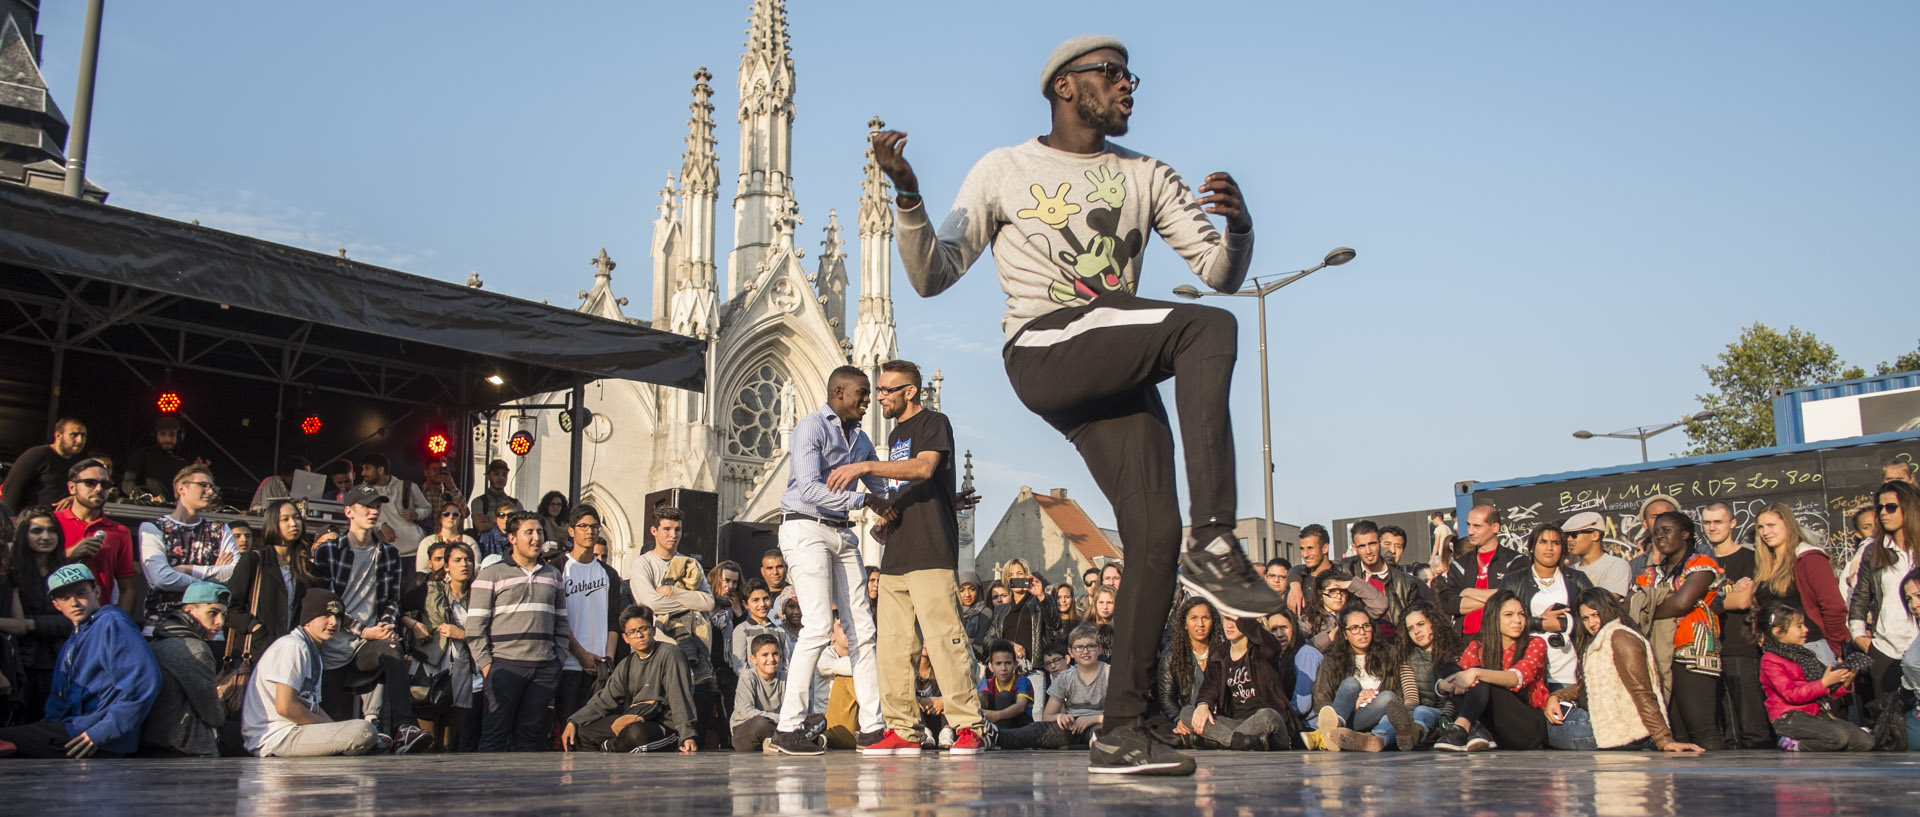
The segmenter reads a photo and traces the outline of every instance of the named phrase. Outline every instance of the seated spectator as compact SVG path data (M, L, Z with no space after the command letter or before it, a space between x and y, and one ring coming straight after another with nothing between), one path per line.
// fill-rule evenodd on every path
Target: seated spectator
M644 753L661 751L677 745L682 754L696 751L691 677L685 660L676 644L654 640L654 610L634 604L621 611L618 621L622 636L631 652L613 668L605 684L576 712L571 714L560 739L567 752L582 747L610 752Z
M1545 713L1548 720L1548 746L1563 750L1635 749L1650 745L1655 750L1678 753L1701 753L1701 747L1673 740L1653 668L1653 650L1650 642L1630 624L1624 604L1606 588L1589 587L1575 597L1580 624L1575 636L1580 656L1578 684L1552 692Z
M1461 657L1462 670L1437 682L1439 693L1453 698L1456 718L1434 746L1443 751L1474 752L1495 748L1538 749L1545 743L1547 722L1543 711L1549 695L1545 685L1546 644L1542 639L1526 635L1528 615L1519 598L1502 589L1486 599L1486 622L1472 642L1468 643Z
M1461 649L1459 644L1460 636L1450 620L1434 604L1418 603L1404 611L1399 623L1396 650L1400 657L1402 674L1411 674L1418 696L1412 714L1416 729L1411 733L1394 730L1398 750L1409 751L1437 737L1439 724L1450 717L1450 705L1435 689L1438 680L1457 671Z
M1062 642L1050 642L1041 648L1040 668L1027 676L1035 685L1034 707L1038 711L1044 712L1047 698L1047 689L1051 679L1067 669L1071 663L1068 646Z
M770 618L773 598L762 580L756 578L748 582L745 604L745 617L735 622L729 637L729 662L736 677L744 679L755 664L752 655L754 642L761 635L771 636L779 648L783 661L779 669L784 679L784 658L791 649L792 639L784 627Z
M1109 678L1109 665L1099 660L1100 645L1096 629L1084 624L1075 628L1070 635L1069 646L1073 665L1054 679L1050 687L1051 692L1043 718L1073 736L1072 743L1077 745L1089 743L1102 724Z
M1291 611L1284 609L1269 615L1265 620L1266 628L1284 647L1278 661L1281 665L1293 667L1291 701L1295 714L1303 718L1311 712L1311 689L1323 660L1323 654L1309 644L1301 643L1299 621Z
M218 679L219 661L208 638L223 629L231 592L224 586L210 582L199 582L186 588L181 606L163 614L154 631L151 648L161 671L161 685L144 725L141 747L159 754L201 757L218 757L218 730L227 720Z
M149 588L146 601L145 622L150 624L157 619L165 606L178 603L184 590L196 581L228 582L231 578L237 556L230 529L225 523L201 517L201 513L211 504L217 490L210 469L201 465L192 465L181 469L172 479L172 489L177 496L172 513L139 525L137 538L142 570Z
M1052 602L1048 607L1048 615L1044 616L1046 636L1042 644L1051 642L1064 640L1066 635L1082 618L1076 611L1076 604L1071 583L1063 582L1052 587L1048 592Z
M1752 625L1763 652L1761 674L1766 706L1783 751L1872 751L1873 734L1835 715L1840 698L1846 696L1862 662L1846 661L1829 667L1807 647L1808 631L1804 613L1789 603L1774 600L1759 608Z
M133 576L137 569L132 533L128 528L105 515L104 508L111 485L111 472L100 460L89 458L74 464L67 474L67 486L71 494L54 512L64 534L66 562L85 563L94 570L103 592L103 603L116 604L131 615L136 614L136 590Z
M785 685L782 662L785 649L780 636L770 632L760 632L753 635L746 647L748 662L740 671L730 720L731 744L736 752L763 751L777 730L777 723ZM760 595L766 596L764 584L755 588Z
M303 597L295 619L300 625L273 643L261 657L252 675L242 710L242 729L246 751L258 757L314 757L368 754L378 745L379 733L372 722L354 717L336 722L321 709L324 663L320 647L336 635L346 610L336 595L323 588L310 588Z
M997 639L989 642L988 669L990 676L982 680L978 689L983 718L1003 732L1008 729L1023 727L1034 722L1030 709L1034 699L1031 681L1019 672L1015 649L1010 642Z
M934 674L931 660L924 645L916 661L915 690L916 705L920 716L919 731L923 748L949 748L953 745L954 735L945 715L945 701Z
M1172 730L1190 745L1193 736L1188 715L1198 700L1199 691L1204 682L1210 653L1223 641L1220 615L1205 598L1191 597L1177 607L1172 622L1173 632L1169 634L1158 664L1158 682L1155 686L1156 700L1160 716L1174 725Z
M1001 580L995 579L988 584L988 593L990 604L996 610L1008 604L1011 598L1010 592Z
M8 614L0 619L0 634L11 637L17 649L18 673L8 680L19 694L17 711L31 719L41 717L52 689L57 658L73 630L73 622L54 605L47 588L50 577L65 563L61 555L65 551L62 526L56 520L55 511L46 506L36 506L24 509L14 521L10 546L3 555L6 592L0 594L0 610Z
M186 436L178 416L164 415L156 419L153 434L154 444L137 449L127 458L122 487L125 496L136 499L145 495L151 495L162 502L175 502L178 496L177 479L172 479L176 473L189 465L189 461L181 455L179 445Z
M1306 641L1324 654L1330 649L1343 619L1343 612L1350 604L1363 607L1371 617L1377 618L1386 614L1389 600L1368 581L1354 579L1337 567L1320 572L1313 580L1313 594L1307 601L1305 611L1301 618Z
M83 564L66 564L46 579L47 592L57 610L70 621L74 631L59 653L42 721L0 729L0 757L12 754L29 758L83 758L132 754L138 747L141 728L160 688L160 669L131 618L117 606L101 607L99 586L92 571Z
M1290 667L1278 664L1284 645L1251 617L1223 621L1225 644L1210 651L1196 704L1183 712L1182 724L1194 734L1217 746L1234 750L1268 751L1290 748L1292 734L1301 731L1297 715L1292 715Z
M1920 568L1908 571L1901 584L1902 599L1910 619L1920 623ZM1920 638L1904 653L1901 665L1901 670L1906 687L1910 690L1920 690ZM1907 733L1907 751L1920 751L1920 716L1912 709L1908 709L1903 718Z
M325 501L341 502L348 491L356 484L358 472L350 461L343 459L338 459L329 464L324 471L327 481L322 497Z
M1307 748L1328 751L1382 752L1399 733L1412 733L1415 729L1411 716L1420 696L1411 671L1404 671L1392 643L1378 634L1378 626L1364 609L1352 607L1342 615L1343 626L1320 668L1314 687L1315 715L1309 720L1315 731L1302 736Z
M992 618L992 608L987 599L978 573L964 570L957 575L962 626L971 646L976 662L982 664L987 660L984 651Z

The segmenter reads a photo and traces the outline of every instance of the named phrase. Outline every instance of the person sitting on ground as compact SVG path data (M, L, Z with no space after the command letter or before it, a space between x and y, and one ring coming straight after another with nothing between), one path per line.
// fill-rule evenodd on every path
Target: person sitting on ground
M1265 622L1266 629L1282 644L1282 650L1276 661L1277 665L1292 668L1292 686L1290 692L1290 701L1296 715L1304 719L1312 710L1312 687L1324 658L1320 650L1301 642L1299 621L1291 610L1283 609L1268 616Z
M919 731L923 748L951 748L955 736L953 730L949 728L945 712L946 702L935 677L930 656L923 645L920 655L916 659L915 691L916 705L920 716Z
M1364 609L1350 606L1341 616L1342 628L1319 670L1314 687L1315 715L1309 720L1315 731L1302 735L1306 748L1327 751L1382 751L1402 734L1415 734L1412 711L1420 699L1414 674L1399 661L1393 643L1378 634L1378 625Z
M579 710L570 715L560 741L567 751L584 748L610 752L644 753L662 751L677 745L681 754L696 752L691 674L678 645L654 639L654 611L642 605L631 605L621 611L618 620L622 638L632 651L613 668L606 682Z
M1635 749L1650 745L1655 750L1677 753L1701 753L1700 746L1673 740L1658 679L1654 677L1651 644L1629 621L1624 603L1605 588L1589 587L1574 598L1580 623L1575 635L1579 656L1579 683L1551 692L1545 712L1548 722L1548 746L1562 750Z
M1253 618L1236 618L1223 621L1225 643L1209 653L1196 705L1183 712L1182 723L1193 733L1218 746L1234 750L1270 751L1290 748L1293 735L1301 731L1298 716L1292 714L1290 694L1292 684L1291 667L1277 663L1285 646Z
M1453 698L1457 717L1434 746L1443 751L1474 752L1497 748L1538 749L1545 743L1547 722L1543 711L1549 694L1544 682L1547 649L1543 639L1526 635L1528 615L1521 601L1511 593L1501 589L1488 598L1484 607L1486 624L1462 652L1461 671L1439 681L1436 690Z
M1159 715L1166 721L1172 723L1174 732L1190 746L1192 735L1189 714L1198 700L1210 654L1222 641L1221 618L1212 604L1199 596L1188 599L1177 608L1159 662L1158 682L1155 687Z
M186 589L180 606L163 614L155 628L151 648L161 670L161 687L143 727L142 748L166 755L218 757L218 730L227 722L222 696L223 687L233 680L219 681L219 661L208 637L223 630L231 593L225 586L210 582L197 582Z
M758 632L746 646L748 662L739 673L730 725L732 746L736 752L762 751L775 733L785 684L782 664L785 649L781 637L771 632ZM766 596L766 589L763 583L755 588L759 595Z
M1033 748L1032 740L1045 730L1029 730L1035 723L1031 710L1035 695L1029 678L1020 673L1015 647L1001 638L989 641L987 669L990 675L981 682L977 690L983 718L997 731L1001 748Z
M242 712L242 728L246 751L258 757L320 757L336 755L354 756L368 754L378 745L379 735L373 722L353 717L336 722L321 709L324 662L320 646L336 635L346 608L331 591L319 587L309 589L300 602L297 627L273 643L262 656L251 677Z
M43 720L0 730L0 756L85 759L98 755L117 756L134 753L138 747L142 725L160 689L160 668L131 618L117 606L101 607L99 586L92 571L83 564L67 564L54 571L45 582L54 607L72 623L73 631L58 655Z
M62 525L56 520L56 511L44 505L26 508L12 521L11 546L0 552L0 563L5 565L5 580L0 583L12 586L0 599L0 610L8 614L0 617L0 635L10 636L17 650L18 669L9 680L19 698L18 712L34 718L44 711L58 657L74 625L53 603L47 589L50 576L64 565L65 544Z
M1418 603L1403 612L1398 629L1396 649L1403 673L1411 674L1419 696L1412 713L1416 731L1412 736L1395 730L1397 749L1409 751L1437 737L1439 724L1451 716L1449 702L1438 693L1435 687L1439 679L1458 671L1458 663L1461 652L1460 637L1451 620L1434 604Z
M1073 665L1053 680L1043 719L1072 735L1071 744L1077 746L1090 743L1102 725L1111 667L1099 659L1100 644L1097 629L1083 623L1070 632L1069 645Z
M959 601L961 606L961 618L963 630L968 640L976 662L982 664L986 662L985 647L991 625L993 609L988 600L978 573L971 571L961 571L957 576Z
M1343 620L1343 611L1350 605L1362 606L1372 618L1385 615L1388 609L1388 600L1367 581L1354 579L1338 568L1331 568L1322 572L1312 579L1313 593L1301 618L1306 641L1324 654L1330 650Z
M1763 650L1761 676L1766 706L1783 751L1872 751L1873 734L1835 715L1837 700L1847 695L1862 662L1844 661L1829 667L1807 648L1808 629L1804 613L1787 602L1776 600L1766 603L1750 621ZM1848 657L1866 658L1857 652Z

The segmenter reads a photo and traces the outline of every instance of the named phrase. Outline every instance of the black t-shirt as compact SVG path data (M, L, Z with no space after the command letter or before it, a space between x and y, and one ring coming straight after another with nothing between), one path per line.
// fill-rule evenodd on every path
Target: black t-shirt
M4 487L0 487L0 497L11 510L20 511L38 505L49 505L69 495L67 475L72 465L79 461L80 457L62 457L49 445L40 445L28 449L15 461L5 480Z
M880 566L882 574L899 575L923 569L956 569L958 540L953 433L948 417L937 411L924 408L893 428L888 440L890 461L908 460L928 451L940 452L940 460L931 477L900 488L902 483L893 480L891 487L898 491L895 502L900 517L889 531Z
M1748 627L1748 610L1725 610L1721 616L1722 637L1721 642L1722 656L1759 659L1758 647L1753 643ZM1725 574L1725 582L1729 585L1744 578L1753 578L1756 570L1756 555L1754 549L1742 548L1729 555L1716 558ZM1753 600L1756 607L1762 602L1761 595L1757 593ZM1818 637L1810 636L1809 643Z

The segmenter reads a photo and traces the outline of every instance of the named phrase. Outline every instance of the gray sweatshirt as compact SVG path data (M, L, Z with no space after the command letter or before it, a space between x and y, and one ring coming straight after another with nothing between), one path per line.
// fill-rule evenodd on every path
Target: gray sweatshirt
M762 679L757 671L749 669L738 680L733 711L729 724L730 729L736 728L757 715L778 722L784 693L784 680L777 675L771 680Z
M698 737L692 726L694 706L691 696L691 676L677 645L670 641L659 640L645 657L630 653L612 669L607 683L568 719L580 727L607 718L626 714L636 703L659 702L667 708L665 723L684 740Z
M1033 319L1062 307L1084 305L1105 292L1121 291L1135 294L1148 231L1158 233L1207 285L1218 291L1237 291L1246 276L1253 245L1253 233L1220 233L1197 203L1187 183L1167 164L1108 142L1108 150L1095 154L1074 154L1052 149L1036 139L987 153L967 174L950 213L935 234L924 205L899 210L899 249L909 282L923 298L939 294L958 280L990 244L1008 306L1001 325L1008 339Z

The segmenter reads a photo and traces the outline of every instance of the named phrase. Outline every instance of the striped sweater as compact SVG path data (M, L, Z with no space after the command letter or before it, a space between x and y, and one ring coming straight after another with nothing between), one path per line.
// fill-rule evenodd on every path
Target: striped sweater
M483 669L495 658L536 663L561 659L569 648L570 640L563 578L558 569L543 563L530 571L509 559L482 570L472 584L468 612L465 619L467 639L476 668Z

